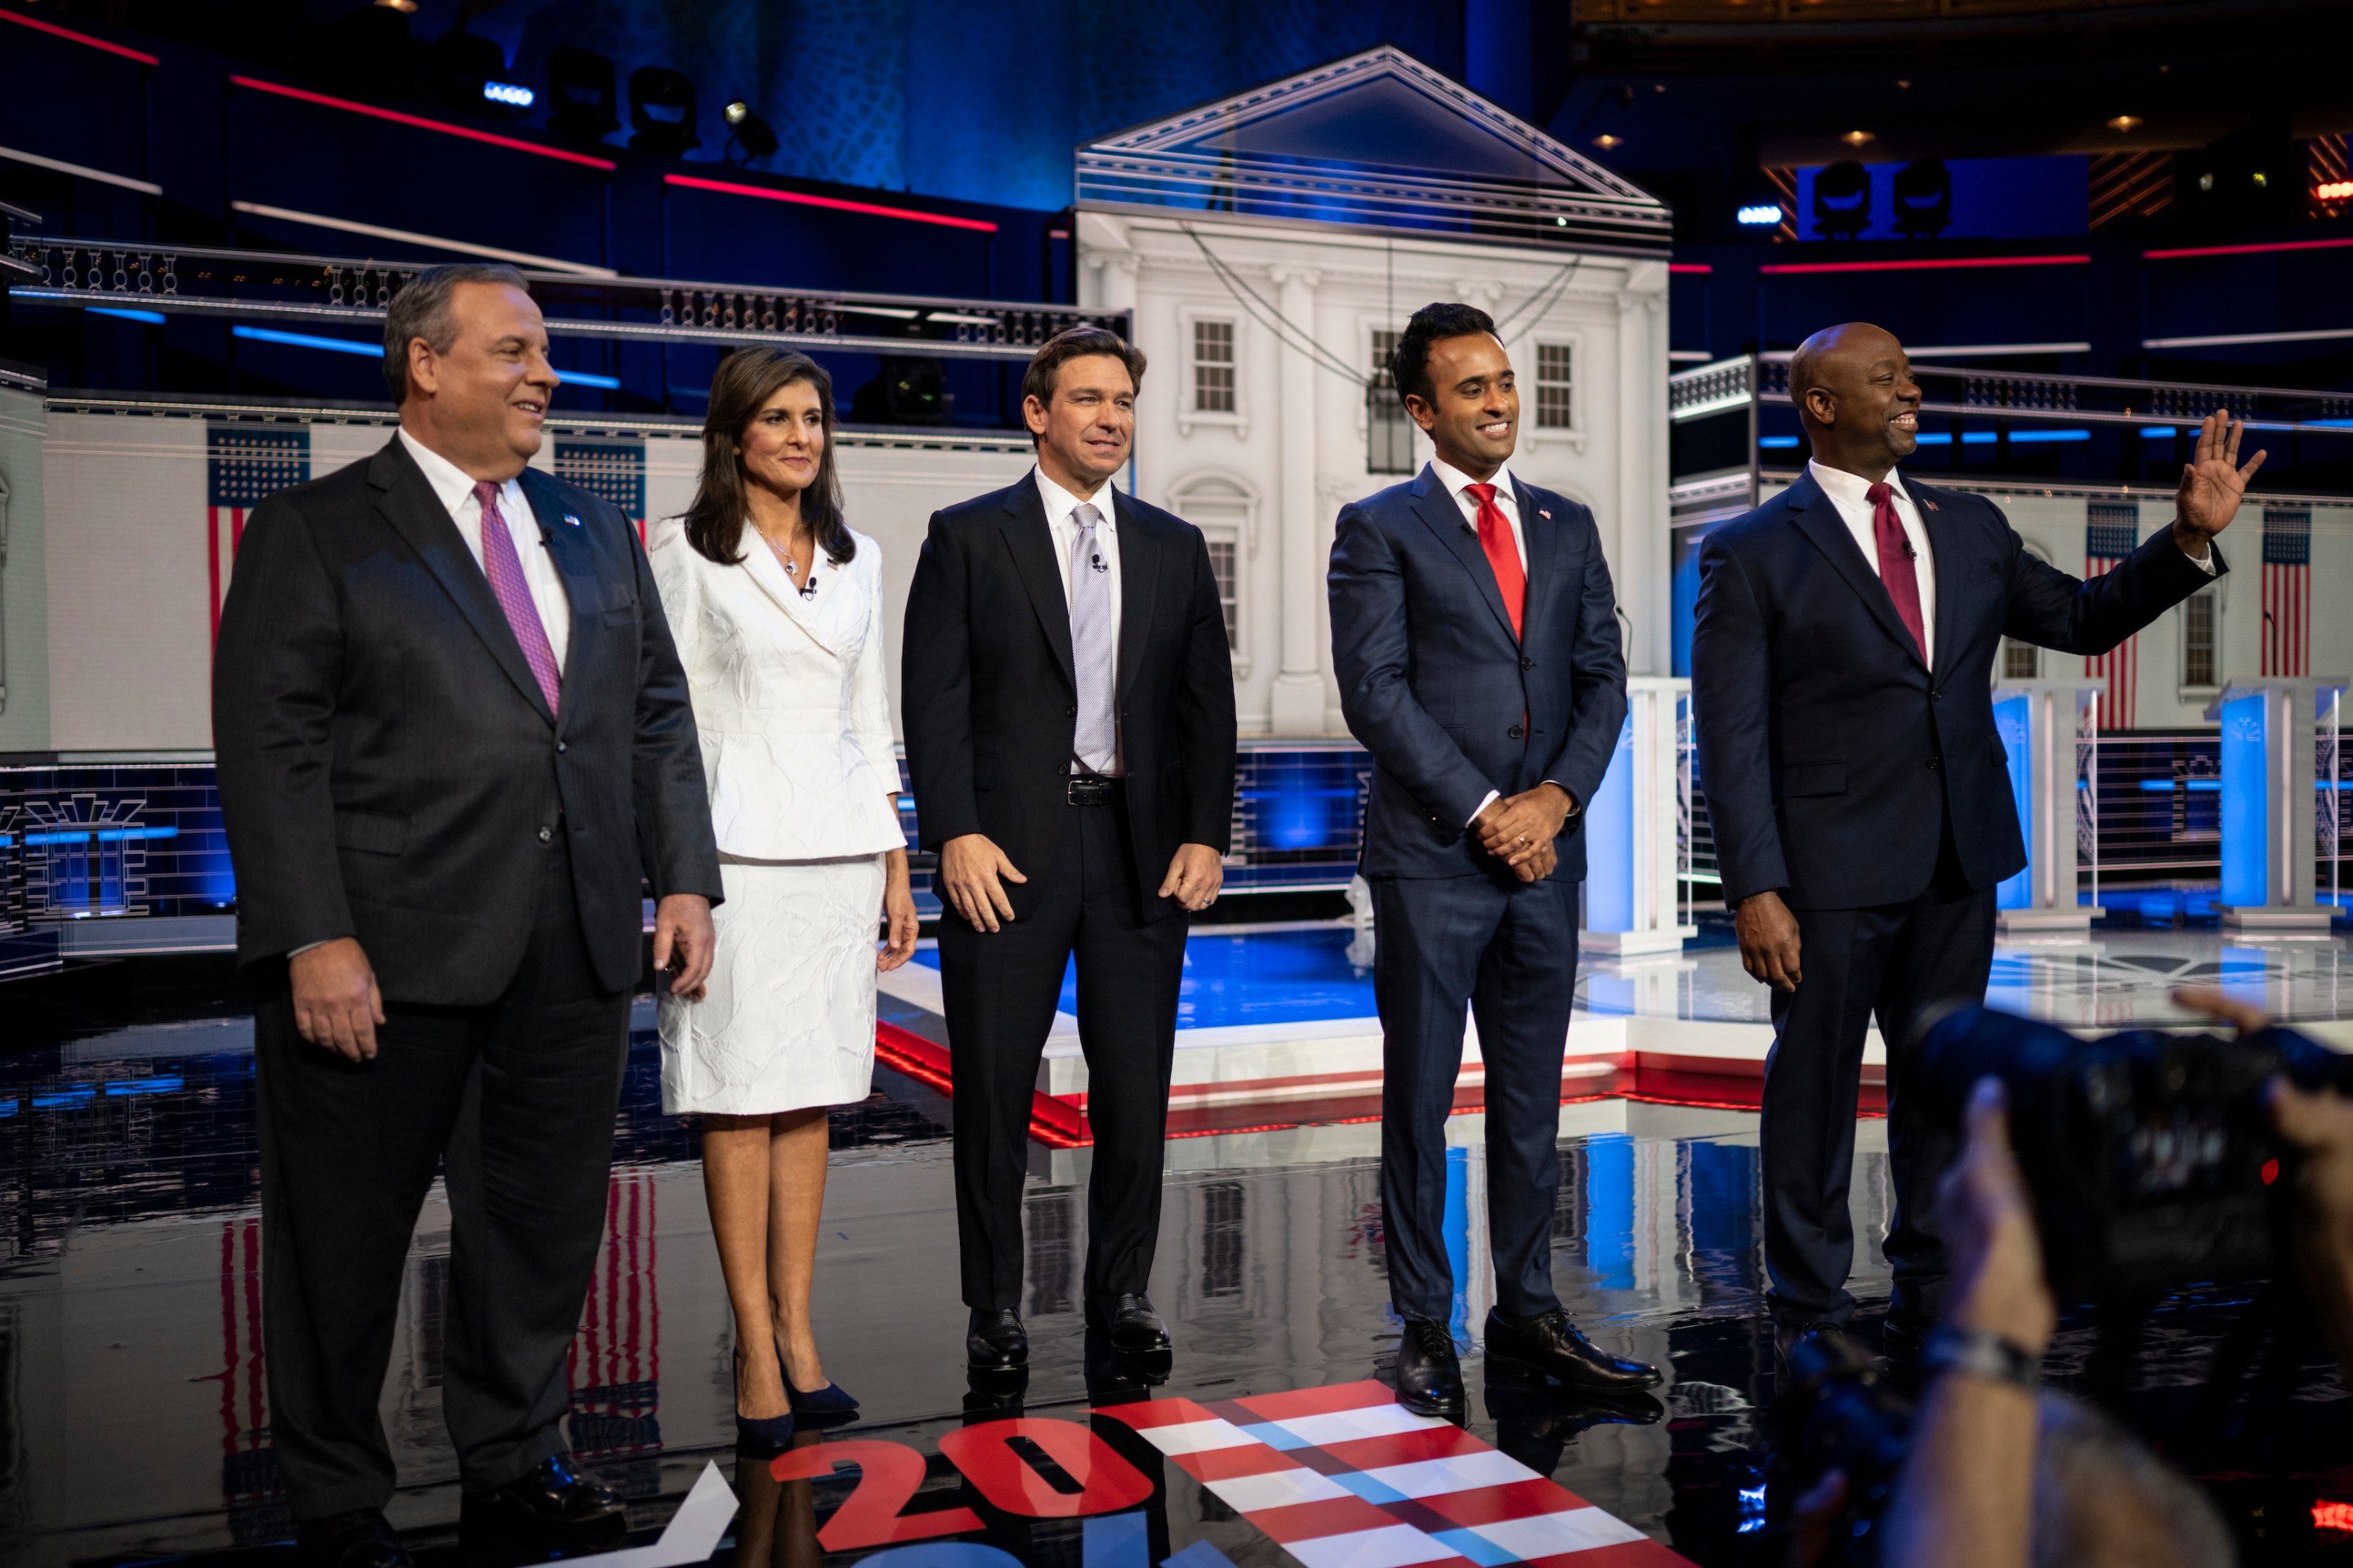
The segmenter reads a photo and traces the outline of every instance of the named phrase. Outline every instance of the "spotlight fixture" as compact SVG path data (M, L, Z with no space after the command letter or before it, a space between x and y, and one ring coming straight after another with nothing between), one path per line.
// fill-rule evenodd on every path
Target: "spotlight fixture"
M528 107L532 96L527 89L512 88L523 95L519 104L511 97L489 93L485 88L494 80L503 88L513 87L504 80L509 69L503 49L491 38L454 29L442 35L427 48L427 60L433 84L433 99L442 109L483 111L488 104L510 108Z
M649 65L634 71L630 79L630 113L634 132L628 144L635 149L675 157L701 143L696 129L697 100L692 80L676 69Z
M731 130L727 146L740 149L744 154L743 162L754 162L769 157L778 150L779 142L772 127L745 101L736 100L726 104L723 111L723 118Z
M1867 131L1857 129L1842 133L1839 139L1846 144L1858 148L1875 140L1875 133Z
M2211 171L2200 174L2198 177L2197 184L2199 189L2202 192L2211 192L2214 186L2214 177Z
M1776 228L1782 222L1784 215L1782 207L1777 203L1759 203L1739 207L1736 210L1736 220L1740 226L1749 228Z
M1818 173L1813 180L1812 203L1817 229L1824 238L1853 239L1872 224L1872 190L1869 171L1859 162L1848 160L1828 165Z
M2343 180L2321 184L2315 187L2315 198L2324 203L2332 203L2353 200L2353 180Z
M417 8L417 0L374 0L374 4L380 7L406 14L415 12Z
M546 62L548 99L552 107L546 129L559 139L594 143L618 128L615 67L609 57L575 47L558 47L551 50Z
M2118 132L2128 132L2139 127L2144 122L2141 117L2129 114L2119 114L2104 122L2108 128Z
M1952 189L1948 169L1941 159L1930 158L1915 161L1898 171L1893 182L1894 224L1898 234L1910 238L1931 238L1941 233L1951 222Z
M1593 145L1606 152L1623 145L1623 138L1610 133L1604 133L1593 139Z

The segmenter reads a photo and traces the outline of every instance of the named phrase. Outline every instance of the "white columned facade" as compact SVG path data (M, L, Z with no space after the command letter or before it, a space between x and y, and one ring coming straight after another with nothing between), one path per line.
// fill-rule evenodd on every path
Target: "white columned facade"
M1317 601L1323 579L1317 556L1317 366L1302 348L1286 344L1278 346L1279 514L1281 590L1280 667L1271 694L1271 719L1274 734L1320 736L1325 727L1324 662ZM1270 270L1279 291L1279 310L1294 332L1314 336L1319 269L1280 264Z

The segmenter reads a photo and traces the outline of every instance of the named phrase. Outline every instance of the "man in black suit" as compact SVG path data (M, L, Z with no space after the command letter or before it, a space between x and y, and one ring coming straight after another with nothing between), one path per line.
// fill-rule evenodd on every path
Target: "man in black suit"
M443 1397L470 1523L518 1525L575 1542L617 1537L627 1527L617 1499L571 1469L558 1424L569 1403L565 1363L601 1235L630 994L639 976L643 880L659 897L654 961L691 993L709 969L720 880L687 688L634 526L605 501L527 468L556 385L541 314L512 269L464 265L422 272L390 304L385 357L401 429L375 457L266 500L246 527L216 647L214 712L219 794L237 883L239 957L255 981L265 1234L265 1316L273 1444L307 1553L341 1568L398 1568L407 1558L383 1520L396 1474L377 1413L411 1232L437 1165L447 1173L453 1255Z
M1848 1191L1862 1053L1874 1013L1888 1053L1889 1133L1897 1211L1883 1248L1895 1278L1885 1341L1894 1356L1912 1356L1939 1311L1946 1255L1931 1226L1936 1181L1953 1152L1905 1092L1919 1020L1942 1001L1981 1002L1991 969L1997 885L2027 863L1990 700L1991 665L2004 636L2084 656L2107 651L2227 569L2211 541L2229 524L2263 455L2236 467L2241 429L2221 413L2206 419L2178 492L2175 521L2105 576L2082 582L2032 556L1988 499L1898 476L1894 465L1915 450L1921 395L1900 344L1881 328L1853 323L1814 334L1793 356L1789 383L1813 457L1791 488L1706 535L1692 656L1698 748L1724 885L1746 971L1775 988L1761 1129L1767 1263L1780 1341L1847 1321L1852 1241Z
M1087 1322L1126 1353L1166 1351L1166 1330L1145 1294L1156 1241L1176 1005L1188 919L1218 895L1234 788L1236 723L1229 641L1206 544L1197 528L1113 488L1130 451L1144 355L1102 328L1071 328L1040 347L1024 377L1024 414L1037 447L1037 468L1012 486L934 514L907 602L902 685L907 754L923 845L939 853L940 959L954 1080L955 1161L969 1364L986 1372L1023 1368L1021 1200L1031 1094L1068 960L1076 955L1078 1022L1089 1072L1087 1115L1094 1134L1084 1290Z
M1460 1418L1465 1400L1451 1326L1456 1288L1445 1240L1446 1138L1469 1012L1475 1015L1484 1066L1489 1231L1497 1294L1483 1332L1490 1363L1515 1361L1578 1386L1622 1393L1658 1383L1655 1369L1613 1357L1587 1341L1564 1312L1551 1281L1551 1223L1559 1180L1558 1107L1577 961L1577 894L1586 868L1582 810L1609 767L1628 705L1613 588L1596 524L1588 508L1510 473L1520 408L1514 369L1485 312L1440 302L1418 311L1400 337L1390 367L1403 405L1436 448L1423 473L1342 510L1327 578L1336 669L1346 723L1376 763L1361 861L1376 909L1375 994L1384 1030L1382 1190L1392 1308L1404 1324L1396 1367L1398 1402L1419 1414Z

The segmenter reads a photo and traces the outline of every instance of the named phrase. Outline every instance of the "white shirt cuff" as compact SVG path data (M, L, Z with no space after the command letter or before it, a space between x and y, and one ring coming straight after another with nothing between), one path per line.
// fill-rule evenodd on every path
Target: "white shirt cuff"
M2188 556L2189 559L2209 577L2213 577L2216 573L2213 550L2210 540L2207 550L2203 556Z
M1488 807L1500 799L1500 791L1492 789L1481 801L1471 816L1466 827L1475 824L1477 820Z

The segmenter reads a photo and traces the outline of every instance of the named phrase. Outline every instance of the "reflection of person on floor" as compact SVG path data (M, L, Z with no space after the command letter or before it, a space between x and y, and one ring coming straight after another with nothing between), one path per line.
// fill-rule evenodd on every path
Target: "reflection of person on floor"
M818 1568L827 1554L818 1541L814 1480L803 1478L779 1482L774 1476L774 1458L765 1447L739 1447L736 1457L737 1511L732 1530L736 1542L733 1568ZM794 1434L789 1445L796 1449L815 1446L821 1440L816 1429L804 1429Z
M722 361L712 386L700 489L687 514L658 524L649 540L652 568L686 673L702 741L726 902L717 917L716 958L702 992L665 996L660 1008L665 1113L701 1115L706 1196L735 1323L736 1411L741 1436L773 1447L792 1432L792 1414L844 1414L857 1405L823 1371L810 1320L810 1287L827 1173L828 1107L862 1101L871 1090L878 971L905 963L917 940L888 708L880 549L846 525L833 451L834 409L830 376L806 355L760 346L737 350ZM890 944L877 954L876 929L887 918Z
M1879 328L1852 323L1813 334L1790 362L1791 388L1813 457L1791 488L1704 537L1692 662L1698 749L1727 904L1748 973L1769 985L1776 1038L1764 1085L1761 1132L1767 1266L1780 1341L1848 1320L1852 1246L1849 1188L1862 1053L1873 1014L1888 1048L1889 1135L1897 1213L1883 1247L1894 1275L1887 1348L1910 1355L1938 1312L1946 1264L1926 1208L1950 1150L1924 1124L1905 1090L1915 1019L1939 1001L1981 1000L1991 970L1996 885L2027 864L1989 692L1993 661L2005 637L2084 656L2105 652L2226 569L2211 541L2230 522L2262 455L2236 467L2241 428L2219 413L2205 421L2178 493L2175 522L2105 575L2084 583L2031 555L1990 501L1895 473L1915 449L1921 394L1898 341Z
M618 1499L576 1474L563 1455L567 1360L601 1238L631 991L639 976L642 882L658 895L654 958L692 988L708 969L720 883L687 687L632 524L605 501L528 467L556 385L540 312L512 269L453 265L419 273L389 305L385 369L401 414L399 433L373 458L265 501L247 525L216 649L214 716L220 799L238 887L239 957L255 980L272 1441L306 1554L347 1568L396 1568L408 1559L381 1514L396 1479L378 1408L415 1221L438 1166L447 1176L453 1243L442 1403L459 1460L466 1519L611 1537L627 1528Z
M1236 776L1236 709L1223 611L1205 539L1190 524L1116 491L1111 481L1127 464L1144 355L1102 328L1072 328L1041 345L1024 377L1024 414L1037 448L1037 468L1008 488L936 513L916 568L905 618L902 709L923 843L940 852L939 958L954 1079L954 1150L969 1365L989 1371L1023 1366L1021 1204L1030 1101L1068 962L1076 956L1078 1029L1089 1072L1088 1117L1094 1134L1084 1285L1086 1319L1123 1351L1165 1351L1166 1330L1146 1295L1156 1241L1176 1015L1188 918L1217 897Z
M1344 715L1376 763L1360 864L1376 906L1375 986L1384 1033L1382 1186L1392 1308L1404 1323L1397 1366L1399 1402L1421 1414L1460 1416L1465 1398L1451 1329L1456 1290L1445 1235L1447 1136L1469 1012L1475 1015L1484 1065L1489 1222L1497 1301L1484 1327L1488 1351L1588 1388L1637 1389L1660 1381L1654 1368L1609 1356L1586 1340L1562 1310L1551 1279L1551 1221L1560 1174L1556 1138L1576 965L1578 885L1586 872L1582 807L1603 779L1627 707L1611 581L1594 520L1586 507L1511 474L1520 406L1512 366L1487 314L1465 304L1431 304L1416 313L1392 356L1393 380L1409 413L1435 443L1436 459L1419 477L1342 510L1329 565L1330 616Z

